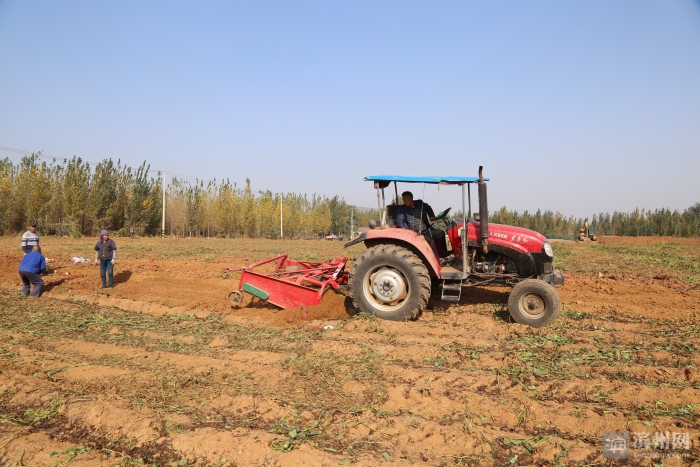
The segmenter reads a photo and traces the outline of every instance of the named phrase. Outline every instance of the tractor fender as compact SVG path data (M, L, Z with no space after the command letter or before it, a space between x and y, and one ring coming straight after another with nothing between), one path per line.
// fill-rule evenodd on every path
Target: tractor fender
M386 228L384 229L374 229L363 232L358 238L346 244L345 247L364 241L366 247L370 248L380 244L394 244L408 249L419 256L429 270L429 274L440 277L440 266L438 261L428 243L423 237L416 232L408 229L392 228Z
M367 236L367 232L362 232L356 239L352 240L344 245L344 248L347 248L358 243L363 242L364 242Z

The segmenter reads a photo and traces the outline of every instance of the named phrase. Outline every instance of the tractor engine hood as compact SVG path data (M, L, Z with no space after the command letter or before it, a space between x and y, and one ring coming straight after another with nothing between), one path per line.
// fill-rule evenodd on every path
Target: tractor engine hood
M488 236L489 244L499 245L516 251L520 253L538 253L542 252L544 244L548 240L542 234L528 229L508 225L488 223ZM468 222L468 242L477 242L480 238L480 222ZM459 231L464 224L460 223L451 229L448 234L454 246L455 242L461 245Z
M490 223L488 228L489 234L489 239L490 243L501 244L522 252L528 252L537 253L541 252L544 244L547 240L545 236L535 231L519 227L507 225Z
M503 254L512 259L517 265L519 272L522 276L536 276L551 273L552 269L553 252L545 237L537 232L528 229L507 225L488 223L488 238L489 250ZM470 248L480 246L480 222L470 222L466 225L468 229L467 235ZM448 232L455 255L462 255L462 248L460 232L463 224L459 223Z

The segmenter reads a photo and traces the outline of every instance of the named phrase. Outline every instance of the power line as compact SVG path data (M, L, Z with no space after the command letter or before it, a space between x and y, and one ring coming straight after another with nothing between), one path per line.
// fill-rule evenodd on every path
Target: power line
M36 157L40 159L50 160L54 161L63 159L65 162L72 158L64 157L52 156L44 153L41 150L37 152L32 152L24 150L19 149L0 146L0 150L20 154L26 156L32 156ZM82 162L84 162L93 165L97 165L97 162L90 161L80 158Z
M165 171L170 175L175 175L179 179L181 178L190 180L191 181L197 182L204 181L193 177L181 174L169 170Z
M11 152L18 153L26 155L32 155L29 152L12 148L4 147L0 146L0 150Z

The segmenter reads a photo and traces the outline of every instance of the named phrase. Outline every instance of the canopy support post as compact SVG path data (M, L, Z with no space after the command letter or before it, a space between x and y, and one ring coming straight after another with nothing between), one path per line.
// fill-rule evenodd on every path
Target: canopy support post
M384 228L387 226L386 223L386 211L385 192L383 187L381 190L382 205L381 216L381 227Z
M472 216L471 203L471 193L470 186L472 186L468 183L467 182L468 197L469 213L468 211L467 219L465 219L465 223L471 220ZM465 212L464 210L463 208L463 212Z
M462 265L462 276L466 277L467 272L469 271L468 267L468 218L463 221L461 232L461 243ZM466 208L465 203L465 188L463 183L462 186L462 212L464 213ZM467 188L469 185L467 182Z

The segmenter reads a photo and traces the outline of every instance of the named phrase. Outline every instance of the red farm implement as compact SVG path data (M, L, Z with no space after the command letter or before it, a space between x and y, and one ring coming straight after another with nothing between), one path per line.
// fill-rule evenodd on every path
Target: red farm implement
M240 307L243 302L245 292L282 308L295 308L302 305L311 306L319 304L324 293L328 287L338 289L347 282L347 274L344 270L347 258L336 258L332 261L326 262L295 261L289 259L287 254L282 254L275 257L264 260L247 267L243 267L238 288L229 294L229 300L235 307ZM263 266L275 263L275 271L267 273L259 272Z

